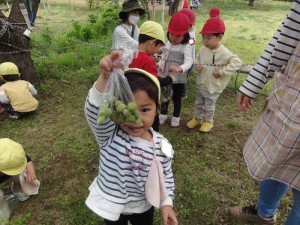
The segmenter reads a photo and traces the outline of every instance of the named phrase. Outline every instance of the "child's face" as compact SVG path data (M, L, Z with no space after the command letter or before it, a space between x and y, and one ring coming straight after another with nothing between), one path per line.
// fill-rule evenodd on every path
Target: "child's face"
M142 90L139 90L134 93L135 98L135 102L136 102L140 113L140 117L142 122L142 125L135 125L121 124L120 126L124 132L125 132L129 135L136 137L139 137L143 139L151 141L152 137L148 131L151 126L152 126L157 110L156 105L154 100L150 98L146 92Z
M151 41L150 43L147 51L148 55L160 54L161 52L161 47L165 46L162 44L155 45L155 41L151 40Z
M169 38L170 42L172 45L176 45L181 43L183 41L184 37L183 35L174 35L170 33L169 34Z
M214 50L218 48L220 44L220 39L221 41L222 36L210 35L202 35L203 45L212 50Z

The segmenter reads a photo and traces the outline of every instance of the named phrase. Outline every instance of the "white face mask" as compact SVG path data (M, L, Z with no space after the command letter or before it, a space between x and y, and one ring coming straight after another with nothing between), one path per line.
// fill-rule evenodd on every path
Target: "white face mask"
M131 24L136 25L139 20L140 17L138 17L140 16L130 15L128 19L128 20Z

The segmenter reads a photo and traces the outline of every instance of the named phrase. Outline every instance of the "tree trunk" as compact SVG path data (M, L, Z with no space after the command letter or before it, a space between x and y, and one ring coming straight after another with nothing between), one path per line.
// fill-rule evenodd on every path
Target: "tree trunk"
M182 1L180 0L174 0L173 2L169 7L169 15L171 16L178 11L178 7L180 2Z
M15 0L12 5L10 14L7 18L1 11L0 14L0 50L0 63L9 61L15 63L18 67L21 74L21 78L28 81L34 85L36 85L39 81L39 77L31 58L30 47L30 38L23 34L27 27L19 6L20 0ZM32 0L32 10L36 16L36 14L41 0ZM27 7L27 11L29 11L29 7L27 5L27 1L24 1Z
M249 6L253 6L254 4L254 0L249 0L248 5Z

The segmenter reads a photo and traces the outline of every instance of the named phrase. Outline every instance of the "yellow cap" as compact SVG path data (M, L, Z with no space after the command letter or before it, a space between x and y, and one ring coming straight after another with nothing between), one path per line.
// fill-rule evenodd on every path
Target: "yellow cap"
M127 73L138 73L146 76L147 77L151 79L156 86L158 90L158 99L159 97L158 101L160 102L160 98L161 92L160 84L157 78L153 75L142 69L136 68L129 68L124 71L125 75Z
M0 172L12 176L20 174L24 171L26 167L27 161L23 147L18 143L8 138L1 138L0 141Z
M13 63L11 62L5 62L0 64L0 75L4 76L5 75L15 75L19 74L19 70L17 66Z
M159 23L152 21L147 21L143 23L140 28L140 34L144 34L156 39L161 40L164 44L165 42L165 36L163 28Z

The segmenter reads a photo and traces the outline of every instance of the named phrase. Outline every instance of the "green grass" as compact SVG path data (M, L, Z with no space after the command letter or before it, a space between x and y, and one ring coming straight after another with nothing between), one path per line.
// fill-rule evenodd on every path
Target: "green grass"
M41 186L39 194L24 203L19 203L10 223L14 225L31 224L62 224L99 224L101 220L85 206L84 202L88 194L88 187L97 174L99 155L97 144L84 118L83 109L85 98L89 89L98 76L98 60L109 51L111 34L98 38L96 46L68 41L64 36L71 23L60 23L38 24L42 22L78 20L82 24L87 23L89 11L85 5L56 4L51 5L51 10L40 9L34 33L32 37L32 55L42 79L38 90L39 108L35 114L19 121L10 121L5 114L0 114L0 137L8 137L21 143L33 160ZM160 128L162 134L166 136L172 144L175 151L173 167L176 187L175 209L181 225L240 225L226 216L226 208L234 205L256 203L258 191L258 183L249 177L242 155L242 149L257 119L269 89L269 84L254 102L252 111L241 113L236 106L235 91L245 78L245 74L234 75L228 86L218 100L215 116L214 127L210 133L204 134L198 132L196 128L191 130L185 127L185 123L192 117L195 86L195 74L189 77L188 97L183 104L181 127L172 129L168 123ZM240 57L245 64L254 64L293 3L273 1L264 3L256 2L254 8L249 8L246 1L225 1L202 2L202 6L197 12L197 21L195 29L198 33L206 20L211 7L217 6L221 8L221 17L225 20L226 28L223 44ZM282 224L292 203L290 193L282 202L279 212L279 220L278 224ZM155 212L155 225L162 225L160 211ZM9 191L9 184L1 185L5 191ZM198 34L197 51L202 43ZM63 46L74 46L74 48L63 50ZM155 14L159 19L159 11ZM166 14L165 21L169 19Z

